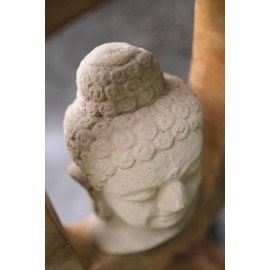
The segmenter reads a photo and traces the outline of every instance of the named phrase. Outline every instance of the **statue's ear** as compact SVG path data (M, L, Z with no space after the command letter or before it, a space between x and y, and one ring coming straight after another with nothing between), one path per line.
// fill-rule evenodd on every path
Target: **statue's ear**
M88 188L89 184L88 185L89 181L87 175L85 175L81 169L74 163L72 163L68 168L68 174L75 180L83 186L83 187Z
M88 176L84 174L82 170L74 163L72 163L68 168L68 174L75 180L85 188L88 192L91 198L92 198L94 209L97 215L101 218L105 219L109 219L112 215L113 213L111 209L108 205L103 196L102 191L97 191L93 189L90 185L90 180Z

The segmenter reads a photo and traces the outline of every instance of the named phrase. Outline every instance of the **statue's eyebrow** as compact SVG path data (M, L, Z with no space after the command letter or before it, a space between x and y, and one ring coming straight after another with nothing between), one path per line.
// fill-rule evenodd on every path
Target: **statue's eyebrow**
M156 186L143 189L130 191L128 192L119 194L120 196L124 196L135 195L138 193L146 192L150 192L154 189L158 188L160 185L158 186Z

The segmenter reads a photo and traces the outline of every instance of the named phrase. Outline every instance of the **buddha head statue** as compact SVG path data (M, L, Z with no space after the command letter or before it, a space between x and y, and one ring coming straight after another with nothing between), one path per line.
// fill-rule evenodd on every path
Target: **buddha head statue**
M187 219L195 201L200 181L200 156L202 144L201 119L201 113L198 99L192 90L179 78L162 72L160 66L151 53L143 49L132 46L126 43L107 43L96 48L83 59L77 71L77 95L75 100L68 108L65 115L64 124L65 141L74 163L70 168L70 173L84 188L88 190L93 199L97 216L105 222L116 218L121 222L140 230L156 230L161 231L176 227Z

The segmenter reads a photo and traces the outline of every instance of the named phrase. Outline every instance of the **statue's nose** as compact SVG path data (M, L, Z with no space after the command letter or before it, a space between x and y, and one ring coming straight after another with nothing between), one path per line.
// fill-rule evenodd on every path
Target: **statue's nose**
M165 186L160 191L158 199L158 206L159 210L165 211L168 212L177 212L184 208L186 203L186 191L184 185L178 180L177 182L176 180L169 183Z

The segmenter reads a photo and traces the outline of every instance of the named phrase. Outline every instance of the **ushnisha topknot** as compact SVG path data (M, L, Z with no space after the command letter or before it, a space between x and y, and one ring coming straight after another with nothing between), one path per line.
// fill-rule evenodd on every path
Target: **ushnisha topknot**
M80 99L81 107L86 111L88 115L97 116L115 116L124 113L134 111L148 103L154 98L160 95L164 92L165 82L164 76L158 63L150 52L143 49L132 46L126 43L108 43L97 47L82 60L78 69L76 78L78 93L78 98Z
M82 185L99 191L111 176L116 175L118 170L128 170L137 163L154 160L158 152L173 150L179 142L184 145L187 138L200 129L202 123L200 105L197 97L193 91L179 78L162 72L157 62L151 53L125 43L107 43L96 48L82 60L77 72L77 98L68 108L65 115L64 124L65 141L68 149L75 163L81 170L85 176ZM188 164L183 163L200 154L202 141L198 140L189 146L185 146L185 154L180 153L174 157L174 161L177 166L175 173L185 169Z

